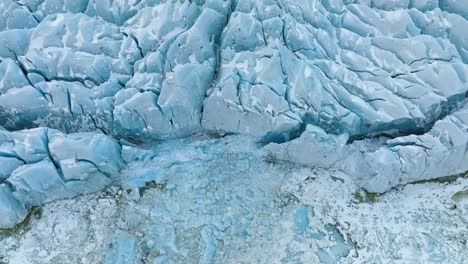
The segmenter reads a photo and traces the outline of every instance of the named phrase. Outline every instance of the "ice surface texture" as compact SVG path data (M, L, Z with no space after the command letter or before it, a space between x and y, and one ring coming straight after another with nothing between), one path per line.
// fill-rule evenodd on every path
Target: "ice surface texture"
M0 211L2 216L0 220L0 228L11 228L26 217L26 208L41 205L46 202L75 196L81 194L97 191L109 185L117 176L121 167L121 146L111 138L102 134L86 133L64 134L56 130L44 128L38 128L16 132L0 131Z
M218 134L237 133L249 135L266 145L265 150L272 157L319 167L337 167L353 175L359 184L370 191L383 192L399 184L460 173L468 170L468 112L466 102L468 87L468 5L456 0L225 0L169 1L159 0L0 0L0 125L12 133L4 131L0 164L0 211L11 212L2 227L7 227L25 217L25 208L48 201L98 189L117 177L120 159L119 146L112 138L141 142L187 136L198 131ZM53 129L67 133L90 132L102 134L63 134ZM23 130L35 127L49 127L33 130Z

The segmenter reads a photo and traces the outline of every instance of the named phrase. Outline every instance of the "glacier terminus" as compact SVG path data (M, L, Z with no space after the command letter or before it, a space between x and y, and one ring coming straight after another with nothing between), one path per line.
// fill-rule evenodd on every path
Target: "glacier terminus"
M0 0L0 263L417 263L468 263L468 0Z

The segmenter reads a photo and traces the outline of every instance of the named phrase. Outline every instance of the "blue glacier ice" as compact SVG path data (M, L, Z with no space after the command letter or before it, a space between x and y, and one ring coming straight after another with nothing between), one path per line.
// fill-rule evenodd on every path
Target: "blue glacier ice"
M43 203L100 190L109 185L117 178L123 164L121 157L121 145L109 136L88 132L64 134L56 130L45 128L35 128L35 129L12 132L0 129L0 159L1 191L0 210L2 214L0 221L0 228L10 228L25 219L26 215L25 208L42 205Z
M468 6L464 0L120 0L0 0L0 216L0 229L11 228L25 219L30 208L52 201L101 190L115 183L133 191L131 199L139 200L138 190L150 182L159 185L166 181L164 173L154 168L139 169L135 177L122 179L120 171L158 152L157 148L148 152L123 153L123 148L203 134L215 137L237 134L252 138L266 159L291 161L313 167L340 170L351 176L359 186L370 192L383 193L398 185L460 174L468 170ZM132 236L123 234L108 253L108 262L125 264L127 255L135 255ZM296 216L296 232L302 235L309 219L299 207ZM211 230L205 230L202 237L208 244L213 243ZM208 245L204 257L208 264L214 253ZM335 256L319 253L328 262L335 262Z
M284 187L303 167L296 164L287 163L279 166L264 161L263 157L256 152L255 144L251 138L239 136L216 138L203 136L173 140L152 144L146 144L144 149L123 145L122 156L125 161L133 160L123 172L121 203L128 204L120 209L116 230L106 248L105 263L135 263L135 259L153 263L276 263L280 258L285 263L335 263L353 250L351 241L344 235L335 222L322 223L322 217L313 206L300 204L292 190ZM302 178L314 175L302 169ZM281 238L275 239L278 234Z

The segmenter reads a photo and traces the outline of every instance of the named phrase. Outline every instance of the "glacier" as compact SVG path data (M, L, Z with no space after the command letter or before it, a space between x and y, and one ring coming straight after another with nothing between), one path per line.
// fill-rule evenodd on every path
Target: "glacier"
M468 237L466 217L468 210L468 179L461 177L451 182L408 183L380 195L368 193L355 184L353 178L337 169L316 169L288 162L274 162L265 160L252 138L243 136L231 136L220 138L202 135L193 137L135 146L123 145L121 158L129 164L121 172L121 182L104 190L72 198L53 201L32 209L27 225L21 224L12 232L0 232L0 261L9 263L238 263L466 263L466 243Z
M290 196L295 202L284 210L278 205L266 205L279 197L268 193L279 188L272 175L289 174L311 168L325 174L343 174L349 189L374 195L385 195L409 186L466 177L468 165L468 3L464 0L69 0L0 0L0 230L14 229L28 221L36 208L122 188L126 202L125 214L132 214L131 203L147 202L140 210L150 210L154 217L171 221L148 220L149 226L140 223L133 226L157 237L149 239L160 252L153 263L186 262L192 257L202 263L221 263L233 257L223 250L224 261L217 253L218 241L240 245L240 237L249 237L246 227L265 220L265 236L271 239L275 221L281 221L281 214L291 216L294 236L288 243L304 247L300 238L324 239L332 244L313 241L315 255L298 257L325 263L335 263L351 254L354 243L334 221L313 222L319 230L308 230L316 214L307 197ZM128 263L141 258L140 240L128 229L111 240L115 247L104 250L106 263ZM198 259L189 248L177 250L174 231L177 227L197 232L206 245ZM238 208L243 202L253 216L236 223L240 216L223 219L223 206ZM293 262L297 253L291 248L288 256L274 256ZM281 164L270 174L266 172L270 163ZM209 216L207 220L189 208L195 207ZM144 193L148 188L155 201L146 200ZM240 200L232 200L232 190L241 193ZM152 189L163 190L169 194L153 194ZM266 211L265 215L254 214L257 209ZM190 227L191 218L200 222ZM288 182L284 175L277 180ZM202 197L199 205L194 197ZM134 212L136 218L145 214Z
M2 174L2 200L0 201L3 218L0 222L0 228L11 228L18 223L24 220L26 216L25 208L41 205L46 202L61 199L99 190L107 186L116 179L121 167L121 146L113 139L102 134L86 133L64 134L56 130L44 128L33 129L17 132L0 131Z

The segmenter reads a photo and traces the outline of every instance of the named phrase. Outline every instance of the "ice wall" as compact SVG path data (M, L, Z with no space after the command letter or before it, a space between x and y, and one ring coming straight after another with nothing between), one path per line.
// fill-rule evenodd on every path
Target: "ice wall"
M357 182L370 191L383 192L398 184L462 173L468 169L466 100L468 89L468 8L464 1L448 0L225 0L105 0L0 0L0 125L8 131L3 131L5 154L0 153L1 210L15 213L2 226L9 226L25 217L25 208L53 199L92 191L107 185L118 174L119 146L111 137L140 143L187 136L197 132L223 135L232 133L250 135L263 144L270 157L321 167L339 168L354 176ZM103 153L105 168L98 161L79 158L78 167L72 160L77 153ZM17 144L41 157L30 161L12 151ZM53 137L63 139L62 150L47 149ZM75 141L104 142L83 149ZM24 143L29 137L40 145Z

